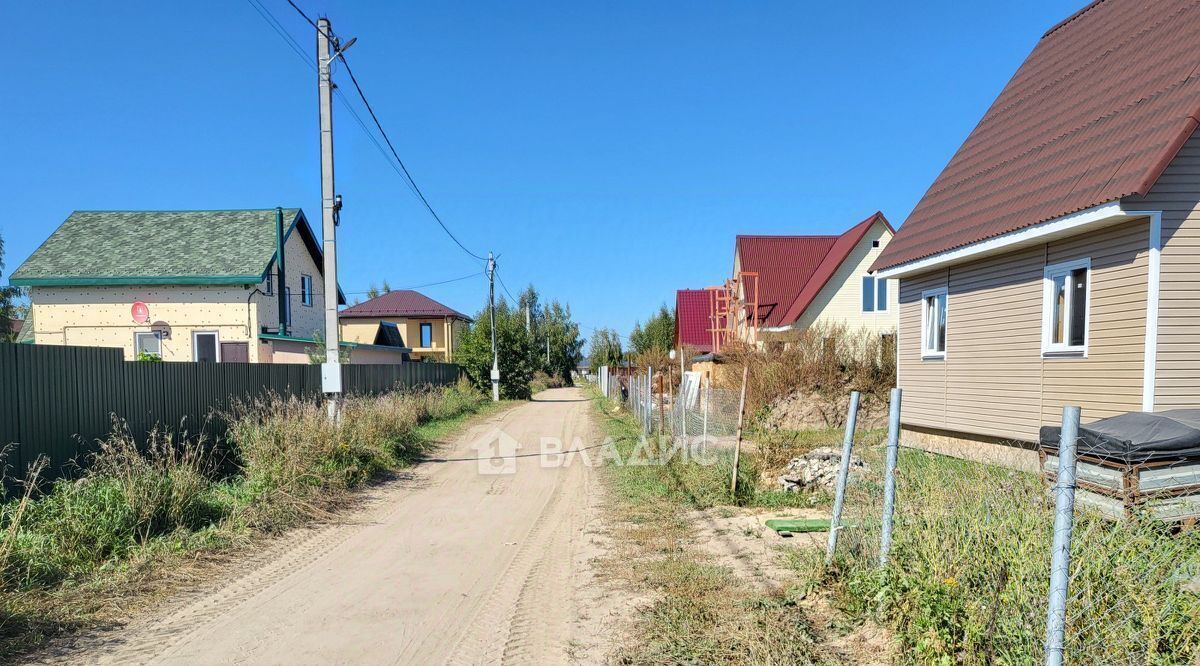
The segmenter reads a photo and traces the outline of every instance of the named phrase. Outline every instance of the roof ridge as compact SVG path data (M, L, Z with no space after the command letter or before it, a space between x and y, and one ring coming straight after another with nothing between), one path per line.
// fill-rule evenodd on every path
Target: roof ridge
M1052 26L1043 34L1042 39L1057 31L1066 25L1072 22L1105 1L1106 0L1094 0L1067 17Z
M841 234L737 234L736 239L749 238L768 238L772 239L787 238L832 238L836 239Z
M1120 50L1145 34L1158 28L1165 23L1174 20L1184 12L1195 7L1200 1L1194 0L1191 4L1185 5L1169 16L1135 33L1128 33L1124 39L1095 57L1064 73L1060 76L1046 83L1042 87L1014 99L1009 103L990 112L1003 113L1020 105L1054 87L1072 77L1103 58ZM1103 1L1098 0L1093 5ZM1079 11L1085 11L1091 7Z
M263 212L274 211L278 208L286 210L301 210L300 206L283 206L282 207L254 208L203 209L77 209L72 211L72 214L77 213L180 213L193 212L197 213L220 212Z
M1166 87L1145 95L1126 105L1063 132L1050 139L1035 145L1024 151L1005 160L990 165L952 182L936 190L930 188L922 198L950 190L966 182L988 173L1017 160L1031 153L1039 151L1047 147L1096 124L1101 121L1115 117L1130 109L1173 90L1188 82L1193 77L1190 75Z

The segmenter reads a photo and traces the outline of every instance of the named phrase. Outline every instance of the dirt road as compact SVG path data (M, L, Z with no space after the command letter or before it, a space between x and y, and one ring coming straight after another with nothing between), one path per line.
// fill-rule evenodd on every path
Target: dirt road
M418 466L410 478L376 488L364 506L338 523L291 534L252 558L243 574L167 609L160 617L123 628L70 658L87 663L365 663L434 664L599 662L607 649L597 627L608 625L587 567L596 547L590 525L598 512L589 490L594 474L577 458L565 467L545 468L537 454L541 437L589 441L588 402L579 389L558 389L539 394L538 399L477 424L436 454L440 459ZM481 473L476 457L513 445L516 440L522 456L492 460L492 471L513 473Z

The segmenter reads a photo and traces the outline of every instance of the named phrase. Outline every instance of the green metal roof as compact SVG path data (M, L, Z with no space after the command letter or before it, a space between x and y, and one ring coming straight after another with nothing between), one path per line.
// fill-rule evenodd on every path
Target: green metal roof
M276 251L276 208L256 210L163 211L75 211L10 277L10 283L19 286L144 284L248 284L262 280ZM306 226L299 208L285 208L283 212L286 233L298 222Z

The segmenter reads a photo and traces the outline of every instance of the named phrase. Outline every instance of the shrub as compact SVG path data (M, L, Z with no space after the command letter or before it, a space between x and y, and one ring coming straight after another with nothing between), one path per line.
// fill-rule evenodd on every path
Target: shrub
M748 362L750 369L747 384L747 414L761 413L777 400L798 391L817 394L831 399L856 389L872 399L886 400L888 391L896 384L894 339L866 329L849 329L843 325L818 325L808 329L787 334L766 344L764 349L760 350L744 345L730 344L724 351L728 365L738 370L727 374L727 381L740 381L740 369Z

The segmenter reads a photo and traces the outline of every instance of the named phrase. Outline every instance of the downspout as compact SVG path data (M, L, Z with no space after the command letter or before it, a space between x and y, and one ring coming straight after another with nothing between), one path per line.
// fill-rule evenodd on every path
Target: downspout
M287 310L288 306L285 285L285 265L284 242L283 212L281 207L276 208L276 262L277 272L275 288L278 301L278 314L279 334L287 336Z

